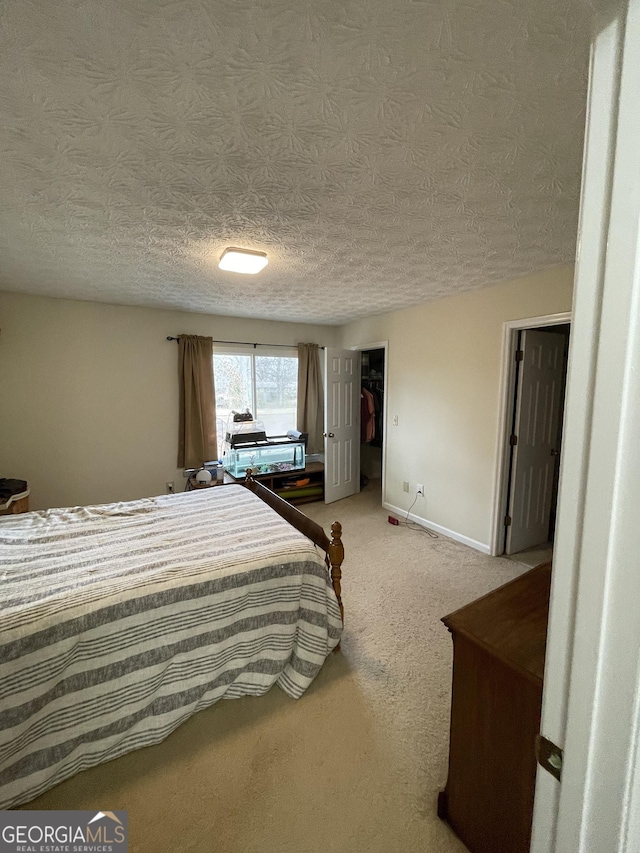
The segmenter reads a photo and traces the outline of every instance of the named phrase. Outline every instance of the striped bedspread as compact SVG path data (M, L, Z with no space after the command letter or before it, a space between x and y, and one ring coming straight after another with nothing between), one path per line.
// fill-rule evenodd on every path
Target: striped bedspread
M262 694L276 682L290 697L301 697L341 635L340 613L321 552L244 486L226 486L123 503L29 513L0 518L0 809L23 803L78 771L166 738L182 721L220 699Z

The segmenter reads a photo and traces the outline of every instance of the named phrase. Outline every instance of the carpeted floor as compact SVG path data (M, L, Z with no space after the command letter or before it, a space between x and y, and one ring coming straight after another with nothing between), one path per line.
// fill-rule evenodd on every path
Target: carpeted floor
M267 696L223 702L195 716L160 745L141 750L76 776L24 807L32 809L125 809L129 811L130 853L196 853L457 853L466 849L436 816L436 795L446 780L452 640L439 618L518 575L525 567L501 558L490 558L445 538L433 540L423 533L389 525L373 482L361 494L329 506L314 503L304 509L327 529L336 518L342 522L347 553L342 577L346 624L341 653L331 656L305 696L296 703L275 687Z

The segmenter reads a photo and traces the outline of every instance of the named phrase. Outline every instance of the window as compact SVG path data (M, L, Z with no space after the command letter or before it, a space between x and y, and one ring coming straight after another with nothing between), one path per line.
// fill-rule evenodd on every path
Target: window
M242 412L249 408L255 419L263 423L268 436L284 435L288 430L297 429L297 384L298 360L296 348L272 350L262 347L258 350L239 347L231 350L225 348L214 352L213 361L215 382L218 448L220 458L225 436L233 419L233 411Z

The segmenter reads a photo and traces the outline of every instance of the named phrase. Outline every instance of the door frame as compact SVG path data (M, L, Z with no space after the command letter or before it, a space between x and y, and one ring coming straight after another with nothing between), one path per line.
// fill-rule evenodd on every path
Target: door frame
M513 422L516 373L515 355L517 347L518 333L523 330L558 325L570 324L572 319L571 311L553 314L508 321L503 324L501 360L500 393L498 407L498 431L495 458L496 462L492 509L492 524L490 548L490 556L499 556L504 554L504 518L507 510L506 503L508 494L511 447L508 442Z
M382 454L382 490L383 502L386 491L386 480L387 436L388 387L388 362L389 342L389 340L357 345L350 348L361 352L367 350L380 349L384 349L384 380L383 431ZM359 455L358 468L358 481L360 477L360 457ZM360 414L360 410L358 410L358 417ZM361 376L359 379L361 385Z

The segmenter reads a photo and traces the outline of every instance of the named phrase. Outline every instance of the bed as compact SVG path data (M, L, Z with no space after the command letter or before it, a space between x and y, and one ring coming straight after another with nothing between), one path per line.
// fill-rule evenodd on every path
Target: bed
M331 541L319 526L249 476L246 483L122 503L34 512L0 519L0 809L24 803L77 772L141 747L160 742L191 715L221 699L263 694L276 684L291 697L300 698L339 641L342 629L340 524L333 524Z

